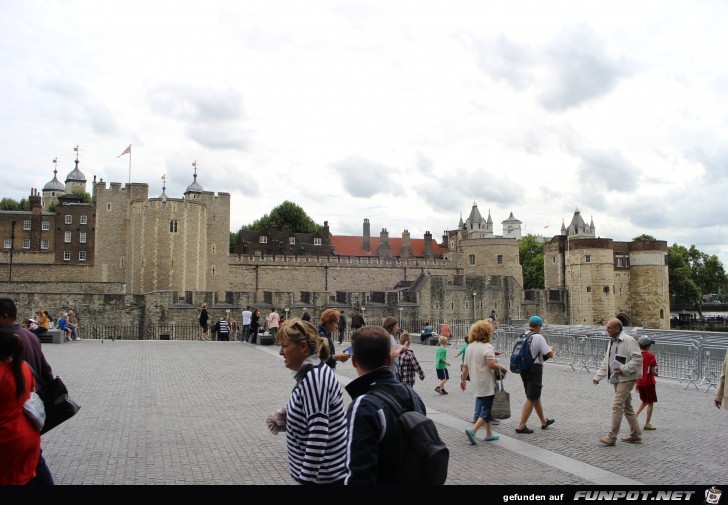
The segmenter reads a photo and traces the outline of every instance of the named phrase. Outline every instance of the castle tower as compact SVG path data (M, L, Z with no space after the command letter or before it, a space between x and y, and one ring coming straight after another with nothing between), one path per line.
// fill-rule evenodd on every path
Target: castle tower
M71 192L75 189L80 189L86 192L86 179L84 175L79 168L79 146L77 146L73 149L76 153L75 166L74 170L67 175L65 183L66 187L66 192Z
M58 201L58 196L66 192L66 186L57 179L57 167L58 159L54 158L53 162L54 166L54 176L52 180L45 184L42 191L43 195L42 196L43 210L48 210L51 205L57 205Z
M508 219L502 221L503 229L503 236L507 238L514 238L517 240L521 240L521 228L522 222L514 217L513 212L511 211Z
M632 325L651 328L670 329L669 276L667 260L667 241L638 241L629 243L629 267L631 283L630 289Z

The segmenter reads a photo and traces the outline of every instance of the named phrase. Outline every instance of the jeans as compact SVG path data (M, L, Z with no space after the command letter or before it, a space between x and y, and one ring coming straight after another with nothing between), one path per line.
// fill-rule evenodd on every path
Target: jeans
M250 331L251 325L249 324L245 324L247 325L243 325L243 339L247 342L250 336Z
M611 430L607 435L612 439L616 439L618 434L623 416L626 418L630 428L630 435L633 437L641 437L641 432L638 421L631 403L631 391L635 388L636 380L630 380L614 384L615 393L613 402L612 411Z
M475 403L475 407L474 418L483 418L487 422L491 422L493 418L492 417L491 412L494 399L494 395L489 396L481 397L476 397Z

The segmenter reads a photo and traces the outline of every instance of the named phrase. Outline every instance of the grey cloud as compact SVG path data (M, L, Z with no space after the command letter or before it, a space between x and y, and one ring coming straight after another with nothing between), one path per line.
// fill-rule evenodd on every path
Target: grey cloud
M418 152L417 155L416 166L419 171L424 175L431 174L433 170L434 163L433 163L432 159L420 152Z
M192 87L188 88L172 85L161 85L148 90L148 98L152 111L164 117L192 122L229 122L244 119L244 111L242 101L242 97L238 91L232 89L224 90L218 90L210 88Z
M477 63L483 72L497 80L504 80L517 90L524 90L533 78L532 73L535 60L532 49L518 45L502 34L494 39L486 41L478 41L475 46Z
M456 177L445 175L433 177L417 184L417 192L424 197L426 203L434 209L458 214L470 210L470 204L463 210L463 202L472 202L474 198L482 214L484 207L487 213L488 205L499 206L508 206L519 201L521 195L520 186L504 177L484 171L463 172Z
M579 105L589 100L606 94L617 86L619 78L629 73L630 63L613 59L607 52L604 42L588 27L578 26L563 32L546 50L546 54L552 74L551 81L538 100L546 108L552 110L562 110Z
M353 196L361 198L365 198L373 196L380 193L385 194L396 194L400 192L400 185L396 182L392 176L394 169L388 166L356 156L351 156L332 165L336 173L340 175L345 189Z
M86 97L87 93L85 88L77 82L63 78L45 80L38 83L38 88L42 91L57 95L69 99L78 99Z
M611 190L629 193L633 191L639 175L639 169L635 166L617 150L588 150L580 153L582 160L579 166L579 182L594 191L603 190Z
M708 172L712 173L712 177L720 176L721 177L728 175L728 148L722 147L709 151L699 145L690 149L686 150L684 154L686 158L702 165Z
M94 132L103 135L119 135L120 129L118 124L112 112L105 105L93 105L86 108L86 112L88 116L89 122Z
M206 124L205 123L192 125L188 129L188 134L191 139L200 145L212 149L231 149L239 151L246 151L250 143L246 135L237 128L233 128L228 125Z

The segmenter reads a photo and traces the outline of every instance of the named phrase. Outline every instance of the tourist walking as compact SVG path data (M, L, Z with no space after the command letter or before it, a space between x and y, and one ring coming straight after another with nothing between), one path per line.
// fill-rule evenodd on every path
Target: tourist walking
M543 384L543 364L545 360L552 358L555 352L555 348L549 346L540 332L543 324L543 319L536 315L529 318L529 330L531 341L530 349L531 355L535 360L529 370L520 373L525 392L526 400L523 407L519 424L514 430L520 434L530 434L534 431L527 426L527 422L534 409L541 422L541 428L546 429L556 421L548 418L544 414L541 399ZM527 341L522 344L527 346Z
M440 381L438 385L435 387L435 391L442 395L445 395L449 393L445 390L445 384L449 379L449 373L447 367L451 366L447 359L447 347L448 341L447 337L441 335L438 340L439 345L436 351L435 366L437 377Z
M298 318L292 318L284 322L276 336L276 341L280 346L279 354L284 358L284 365L293 372L296 383L285 408L276 410L265 421L272 433L276 434L280 431L285 431L290 475L300 484L342 484L346 474L346 455L347 427L341 386L333 370L324 364L329 357L328 340L319 336L311 323Z
M332 369L336 369L336 362L346 362L350 357L350 355L346 353L336 353L335 347L332 335L338 326L339 316L339 312L334 309L325 309L320 316L320 321L317 327L318 335L327 340L329 349L329 356L326 362Z
M251 320L251 324L250 331L251 333L250 342L254 344L257 343L257 337L259 332L260 324L260 308L256 308L252 311Z
M400 345L404 347L399 356L400 360L400 376L402 383L414 388L416 376L417 374L421 380L424 380L425 376L424 372L412 349L410 348L412 339L410 334L404 330L400 338Z
M345 314L344 310L340 310L339 318L338 323L338 342L340 346L344 339L344 335L346 327L346 321Z
M609 432L598 440L607 447L615 445L623 417L627 419L630 429L630 434L620 440L630 443L638 443L642 441L641 431L631 401L631 393L642 373L642 356L637 341L632 337L624 333L622 323L619 319L610 319L605 327L610 338L610 342L600 366L593 380L593 384L598 384L603 378L607 377L609 383L613 385L615 392L612 405L611 427Z
M483 440L488 442L498 440L500 435L492 433L492 424L493 418L491 411L495 394L496 380L496 371L504 377L507 371L505 367L497 363L495 352L492 343L494 329L491 323L487 321L478 321L472 325L467 338L469 343L465 351L465 360L462 367L462 373L460 385L461 389L465 392L469 378L475 399L475 413L473 426L465 431L467 437L472 445L476 445L476 434L481 427L485 427L486 435Z
M207 303L203 303L202 307L198 316L198 320L200 325L202 329L202 333L201 340L209 340L209 334L208 336L209 328L209 317L207 307L208 307Z
M651 347L655 342L651 337L644 335L638 338L638 344L641 350L643 367L642 368L642 377L636 381L636 386L641 402L634 415L638 417L643 410L647 410L643 430L652 431L656 429L651 423L653 411L653 405L657 402L655 377L658 376L658 367L655 355L650 352Z

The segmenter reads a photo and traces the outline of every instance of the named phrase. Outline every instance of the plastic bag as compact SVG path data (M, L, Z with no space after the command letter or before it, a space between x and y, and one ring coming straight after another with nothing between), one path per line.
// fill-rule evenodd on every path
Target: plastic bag
M37 430L41 431L45 423L46 417L45 407L43 401L37 393L33 391L28 399L23 406L23 411Z

